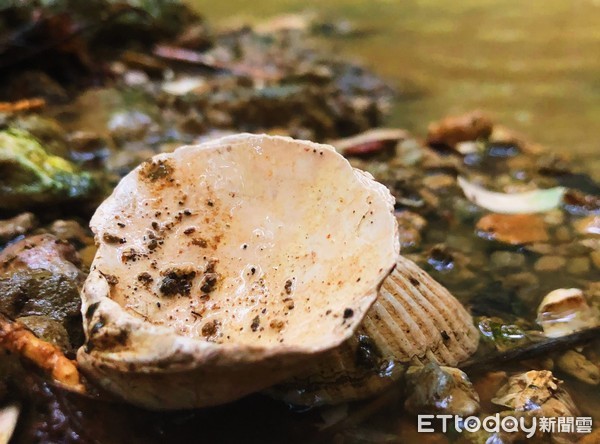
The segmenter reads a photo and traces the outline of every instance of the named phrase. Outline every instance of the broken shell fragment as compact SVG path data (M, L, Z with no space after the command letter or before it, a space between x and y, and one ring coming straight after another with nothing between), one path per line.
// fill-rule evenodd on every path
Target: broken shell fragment
M405 130L399 129L376 128L364 132L358 135L342 139L335 140L330 142L336 149L340 153L345 156L366 156L380 152L388 148L394 149L397 143L408 138L409 134Z
M588 328L592 328L599 325L598 315L588 304L581 290L574 288L569 289L558 289L551 292L546 295L538 308L537 323L542 326L544 333L547 337L560 337Z
M16 405L8 405L0 409L0 444L8 444L10 441L17 424L20 412L20 408Z
M551 371L545 370L538 371L533 370L512 376L505 385L500 388L495 397L491 400L494 404L508 407L518 412L539 410L542 415L552 417L563 416L578 416L578 411L569 393L561 387L563 382L555 377Z
M441 285L409 259L399 257L395 269L384 281L377 300L368 312L356 334L341 346L329 352L298 374L267 392L272 396L294 405L311 405L334 404L369 397L388 388L403 376L407 366L435 362L441 365L454 366L468 358L477 348L479 336L470 315L461 304Z
M87 344L79 350L78 361L88 376L108 390L133 403L152 409L192 408L225 403L271 385L289 376L300 363L349 339L378 294L377 290L397 259L399 246L391 193L369 175L354 168L330 146L282 137L241 134L155 156L127 175L90 221L99 247L81 296Z

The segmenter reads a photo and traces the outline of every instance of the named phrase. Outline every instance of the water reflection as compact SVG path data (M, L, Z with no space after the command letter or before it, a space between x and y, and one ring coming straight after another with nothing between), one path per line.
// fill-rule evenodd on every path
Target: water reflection
M358 39L337 39L330 43L346 56L363 60L378 72L398 85L403 97L394 110L389 123L422 133L428 122L445 114L480 108L492 112L496 120L518 129L554 150L585 158L596 163L587 165L588 170L600 170L597 123L600 119L600 0L552 0L541 3L516 0L463 0L459 2L446 2L438 0L369 0L337 0L308 5L316 12L332 19L344 17L365 28L378 31ZM302 0L230 0L226 2L210 2L206 0L190 0L212 21L222 22L238 15L253 23L278 13L305 11L308 3Z

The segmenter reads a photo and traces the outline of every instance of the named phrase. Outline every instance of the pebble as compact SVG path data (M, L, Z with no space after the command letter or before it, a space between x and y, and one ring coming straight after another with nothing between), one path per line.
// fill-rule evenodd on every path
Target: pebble
M403 211L396 214L396 218L398 222L399 235L400 239L401 247L405 248L407 247L418 246L421 242L421 236L420 232L424 229L428 222L423 217L416 213L408 211Z
M454 186L456 183L456 179L452 176L445 174L436 174L424 177L422 182L424 186L432 190L439 190L448 188Z
M34 228L37 224L37 220L33 213L26 212L18 215L10 219L2 220L0 222L0 242L6 242L20 235L26 234Z
M600 384L600 367L590 361L582 354L572 350L569 350L560 356L556 361L558 366L561 370L585 383L592 385L596 385Z
M590 258L593 264L596 269L600 270L600 251L592 251L590 254Z
M545 222L550 225L560 225L564 222L565 216L563 211L559 209L554 209L556 210L551 210L545 213L543 216Z
M505 251L497 251L491 254L491 267L496 269L507 268L518 268L522 267L525 263L525 258L522 254L518 253L511 252Z
M578 275L588 273L590 270L590 260L586 257L575 257L568 260L567 271L571 274L576 274Z
M427 140L428 145L433 146L443 146L453 148L460 142L469 141L473 141L480 138L488 138L492 132L493 122L485 115L477 110L460 116L450 116L438 122L434 122L429 125Z
M561 226L557 228L556 229L554 234L557 241L562 242L568 242L572 240L573 236L572 236L569 228L565 226Z
M549 238L547 229L543 219L539 216L534 214L499 214L493 213L483 216L477 223L476 228L484 237L506 243L514 245L524 244L536 242L546 242Z
M595 215L591 215L578 220L573 224L577 232L578 233L586 236L593 235L600 236L600 216Z
M539 272L549 272L556 271L564 267L567 263L566 259L560 256L543 256L536 261L534 265L534 269Z

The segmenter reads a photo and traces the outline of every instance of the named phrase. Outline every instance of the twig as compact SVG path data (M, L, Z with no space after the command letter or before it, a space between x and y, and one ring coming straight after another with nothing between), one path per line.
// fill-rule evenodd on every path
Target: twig
M557 351L561 351L582 343L591 341L595 339L600 339L600 327L596 327L588 329L562 337L549 339L529 344L497 354L493 354L480 358L473 358L465 362L458 367L465 372L478 372L495 368L500 364L515 361L533 358L553 352Z
M35 110L43 108L46 104L45 100L41 98L32 98L30 99L24 99L13 102L0 102L0 112L9 113L13 113L22 111Z

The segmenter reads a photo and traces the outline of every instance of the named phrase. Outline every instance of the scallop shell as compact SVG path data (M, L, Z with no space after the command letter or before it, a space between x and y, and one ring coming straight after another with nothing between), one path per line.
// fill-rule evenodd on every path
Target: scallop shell
M408 365L436 362L441 365L454 366L469 357L477 348L479 337L471 316L460 303L442 286L410 260L400 257L394 270L384 281L377 300L368 312L356 334L338 348L323 355L320 360L285 382L267 391L273 397L294 405L310 405L335 404L369 397L388 388L402 377Z
M289 138L241 134L155 156L127 175L90 221L99 247L83 290L82 307L87 343L78 352L78 362L89 378L128 401L152 409L194 408L225 403L278 382L291 374L296 366L319 353L337 346L350 337L377 296L377 290L395 263L399 248L392 195L369 175L353 168L333 147Z

